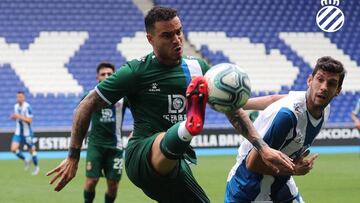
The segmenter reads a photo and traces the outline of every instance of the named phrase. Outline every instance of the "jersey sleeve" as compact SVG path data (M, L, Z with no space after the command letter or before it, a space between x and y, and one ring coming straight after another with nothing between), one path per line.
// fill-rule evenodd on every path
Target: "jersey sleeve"
M25 116L29 118L32 118L33 116L32 109L30 105L28 105L26 109Z
M360 99L358 99L355 107L353 111L351 112L354 113L356 115L358 115L360 112Z
M95 90L105 102L106 101L109 105L114 104L119 100L125 96L131 94L132 91L137 88L133 85L134 83L134 75L129 63L128 63L124 65L112 75L98 84L95 88Z
M123 104L124 109L125 108L129 108L129 106L128 102L129 102L127 98L128 97L124 97Z
M205 74L210 68L210 67L205 60L201 59L198 59L198 61L202 69L203 75L205 75Z
M326 108L324 110L324 123L326 123L329 119L330 114L331 110L331 106L329 103Z
M297 122L295 115L290 109L286 108L281 108L280 110L275 117L271 125L267 131L264 136L264 141L272 148L276 149L280 149L281 147L285 142L288 135L291 130L295 129Z

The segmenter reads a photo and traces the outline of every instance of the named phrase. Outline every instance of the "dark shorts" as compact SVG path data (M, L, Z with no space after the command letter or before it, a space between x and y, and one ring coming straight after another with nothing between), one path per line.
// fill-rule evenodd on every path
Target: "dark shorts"
M179 166L173 175L165 176L161 176L155 172L150 163L148 157L153 143L158 134L139 140L131 141L127 147L125 157L125 166L128 177L134 184L143 190L146 195L155 200L162 203L166 202L177 203L187 203L210 202L208 198L193 176L191 169L184 159L179 159Z
M114 148L110 148L94 145L89 145L87 150L86 163L85 167L86 171L86 177L92 177L97 178L105 176L106 179L118 181L121 179L123 164L123 151L119 149Z

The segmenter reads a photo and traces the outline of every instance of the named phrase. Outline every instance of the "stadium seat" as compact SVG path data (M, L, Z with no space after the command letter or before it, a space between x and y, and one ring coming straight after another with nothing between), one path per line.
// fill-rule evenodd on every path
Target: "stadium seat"
M111 61L119 68L126 60L142 56L151 50L145 39L143 24L143 15L131 0L109 0L102 2L95 0L60 0L50 4L45 1L0 1L0 42L3 38L7 46L0 46L0 79L2 83L0 94L9 99L0 99L0 128L15 125L7 117L15 101L14 96L16 91L24 90L32 104L36 115L34 125L41 126L71 125L71 117L72 111L85 91L89 91L96 85L94 68L101 61ZM314 5L305 0L293 1L230 0L224 1L198 0L155 0L154 4L177 7L183 22L185 35L196 50L212 64L227 62L237 63L247 71L252 83L253 95L262 96L271 93L286 93L292 90L307 90L306 80L318 56L328 54L342 61L350 74L348 74L343 87L344 93L334 100L330 123L342 123L351 122L349 115L356 98L360 97L360 38L358 20L360 5L359 1L342 2L341 8L346 16L346 23L340 32L323 34L314 21L314 15L321 8L320 4ZM57 72L47 72L54 64L57 57L45 51L53 47L59 47L58 54L65 53L69 48L65 36L80 35L85 31L88 35L68 59L62 61L64 69ZM45 31L58 38L53 44L45 42L41 49L45 52L37 56L24 60L25 68L17 67L11 59L18 58L36 44L41 32ZM229 123L224 123L224 116L209 109L206 123L207 127L230 127ZM124 125L129 128L133 125L129 111L125 117ZM15 50L5 57L1 54L10 47ZM98 15L100 9L107 10L107 15ZM41 75L48 78L47 82L40 82ZM59 107L64 111L56 111ZM33 61L39 59L39 64ZM59 81L69 81L60 84ZM50 103L56 106L45 105Z

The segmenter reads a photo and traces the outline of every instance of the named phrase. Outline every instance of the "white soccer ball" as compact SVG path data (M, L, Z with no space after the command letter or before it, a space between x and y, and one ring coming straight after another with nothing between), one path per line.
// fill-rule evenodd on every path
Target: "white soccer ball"
M251 92L251 87L250 80L246 72L241 68L234 64L228 63L221 63L210 68L204 76L208 84L209 97L208 98L208 103L210 107L217 111L222 112L229 112L237 109L242 107L246 103L250 96Z

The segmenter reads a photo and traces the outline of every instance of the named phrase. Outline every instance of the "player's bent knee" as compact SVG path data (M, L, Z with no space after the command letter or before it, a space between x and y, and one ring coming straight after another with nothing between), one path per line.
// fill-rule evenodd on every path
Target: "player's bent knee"
M97 178L88 178L90 177L86 178L85 187L85 189L89 191L93 191L95 188L97 184L99 179Z
M165 134L165 132L159 134L158 135L152 145L149 159L150 159L151 164L156 171L161 175L166 175L173 171L173 170L176 166L178 161L178 159L173 159L168 157L162 152L160 144Z
M107 181L108 187L108 191L107 193L111 196L116 196L118 189L118 185L119 185L117 181L109 180Z
M11 152L16 153L17 150L19 150L19 146L21 146L17 143L12 143L14 144L11 144L10 148Z
M36 153L36 147L35 146L31 146L33 147L29 148L29 152L32 153Z

